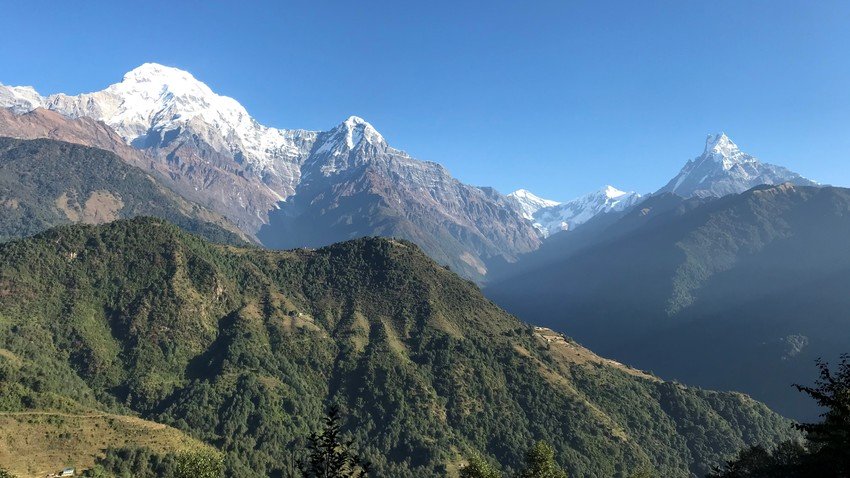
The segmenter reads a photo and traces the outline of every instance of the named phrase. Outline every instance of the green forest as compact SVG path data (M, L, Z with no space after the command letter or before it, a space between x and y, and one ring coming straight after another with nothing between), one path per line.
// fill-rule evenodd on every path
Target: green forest
M791 423L745 395L692 389L598 357L567 338L523 323L485 299L477 287L429 259L411 242L388 239L359 239L320 249L279 252L210 243L159 219L140 218L99 225L62 226L31 238L0 244L0 411L92 409L136 416L171 426L221 451L226 476L295 476L311 434L320 428L327 407L337 407L345 418L342 433L378 476L406 477L457 476L470 456L479 456L504 474L521 471L530 445L543 440L570 476L630 476L646 468L666 478L706 473L745 446L770 446L800 436ZM135 452L115 450L112 456Z

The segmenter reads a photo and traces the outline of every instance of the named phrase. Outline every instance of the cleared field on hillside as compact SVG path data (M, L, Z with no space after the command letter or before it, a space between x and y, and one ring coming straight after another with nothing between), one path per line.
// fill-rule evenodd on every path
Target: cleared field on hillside
M96 458L102 455L105 448L127 445L145 447L162 452L179 452L199 449L207 446L166 425L127 416L106 414L72 414L49 412L0 412L0 465L20 477L40 477L68 466L77 468L78 472L93 466Z

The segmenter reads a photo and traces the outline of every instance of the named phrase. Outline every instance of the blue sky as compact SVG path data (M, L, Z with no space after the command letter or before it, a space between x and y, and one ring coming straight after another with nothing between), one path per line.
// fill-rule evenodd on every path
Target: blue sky
M238 99L261 123L276 127L328 129L354 113L369 120L393 145L423 159L440 162L465 183L494 186L504 193L523 186L545 197L564 200L607 184L648 193L664 184L686 160L700 154L706 134L725 130L745 151L823 182L850 186L850 1L768 1L408 2L404 1L236 2L59 2L5 1L0 60L0 83L34 86L42 93L94 91L120 80L124 72L149 60L186 69L218 92Z

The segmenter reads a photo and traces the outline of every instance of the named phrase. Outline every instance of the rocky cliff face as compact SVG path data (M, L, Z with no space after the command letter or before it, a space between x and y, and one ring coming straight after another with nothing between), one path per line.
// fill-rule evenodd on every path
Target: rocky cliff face
M320 134L313 151L301 169L302 177L294 195L281 205L280 210L272 213L269 225L260 230L259 238L271 247L319 246L342 240L371 235L394 236L413 240L438 262L448 265L466 277L482 278L492 261L513 261L518 253L530 251L539 246L540 239L533 227L514 210L506 198L492 189L472 187L455 179L439 164L417 160L405 153L389 146L373 127L360 118L352 117L329 132Z

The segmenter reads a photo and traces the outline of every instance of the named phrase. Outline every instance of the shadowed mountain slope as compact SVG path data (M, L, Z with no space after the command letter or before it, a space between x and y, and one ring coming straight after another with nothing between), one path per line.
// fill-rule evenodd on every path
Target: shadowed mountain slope
M602 231L610 240L582 242L582 236L562 237L560 245L541 250L523 269L488 287L488 296L525 319L568 332L599 352L669 377L713 388L742 390L793 416L811 418L818 412L790 387L803 376L817 356L831 357L850 349L848 314L850 298L850 189L785 185L756 187L744 193L706 201L695 197L687 201L664 195L651 198Z

